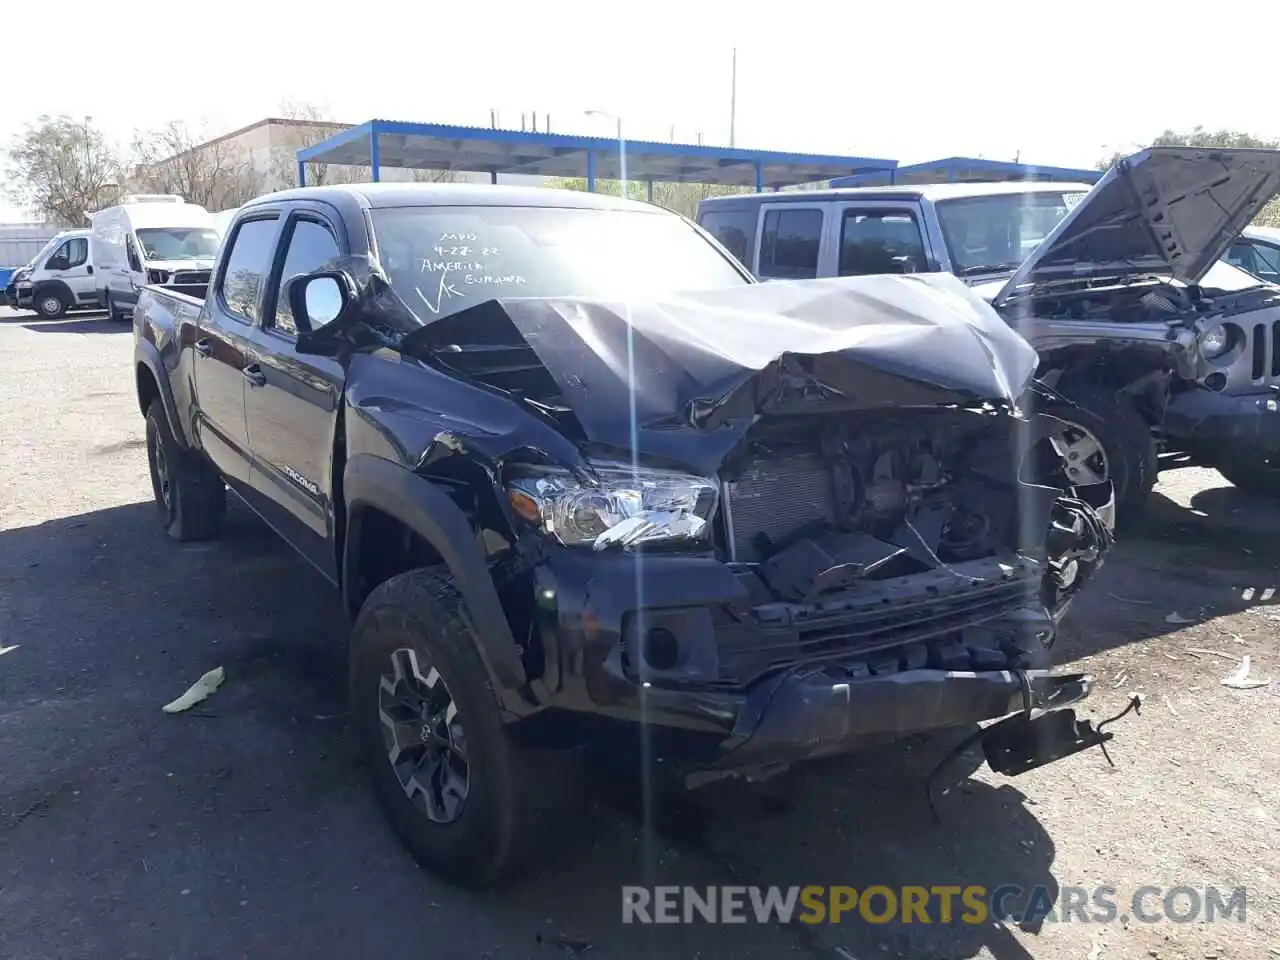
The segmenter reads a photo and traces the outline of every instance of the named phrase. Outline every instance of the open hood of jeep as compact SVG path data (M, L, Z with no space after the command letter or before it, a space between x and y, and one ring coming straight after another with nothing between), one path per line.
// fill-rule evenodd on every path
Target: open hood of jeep
M492 300L432 322L404 337L398 349L532 401L568 407L591 441L627 449L635 436L641 448L654 453L690 445L662 440L746 428L758 415L1013 402L1025 388L1038 362L1034 350L963 282L947 274L918 274L756 284L653 301L624 303L584 298Z
M997 307L1045 282L1097 276L1118 277L1137 274L1157 274L1191 284L1197 284L1268 201L1280 191L1280 151L1257 149L1198 149L1178 147L1153 147L1119 161L1057 225L1006 283L994 300Z

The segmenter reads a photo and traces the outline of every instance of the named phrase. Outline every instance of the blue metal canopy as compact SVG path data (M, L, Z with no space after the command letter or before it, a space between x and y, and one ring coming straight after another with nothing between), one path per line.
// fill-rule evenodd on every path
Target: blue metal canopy
M299 182L304 184L306 162L370 166L377 181L380 168L392 167L488 172L495 183L499 174L587 178L589 190L597 178L620 179L620 145L617 139L421 123L372 120L341 132L297 152ZM858 174L885 173L897 167L896 160L804 154L634 140L625 140L625 162L628 179L645 182L675 181L737 185L763 190Z
M896 167L890 170L870 171L833 179L831 187L850 187L955 182L1060 181L1095 183L1105 171L1080 169L963 157L951 157L923 163Z

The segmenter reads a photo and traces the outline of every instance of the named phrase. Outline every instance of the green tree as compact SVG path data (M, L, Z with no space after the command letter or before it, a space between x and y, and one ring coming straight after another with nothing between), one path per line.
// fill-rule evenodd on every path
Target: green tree
M1195 148L1251 148L1278 149L1280 141L1263 138L1245 132L1223 129L1212 131L1198 125L1189 131L1181 132L1167 129L1153 139L1150 146L1183 146ZM1280 197L1272 199L1256 217L1254 223L1259 225L1280 226ZM1126 155L1117 152L1098 162L1097 169L1108 170Z
M121 158L88 119L76 121L65 115L53 116L43 115L12 140L5 153L9 169L7 192L13 201L55 223L70 226L87 226L87 213L100 209L116 197L121 179Z

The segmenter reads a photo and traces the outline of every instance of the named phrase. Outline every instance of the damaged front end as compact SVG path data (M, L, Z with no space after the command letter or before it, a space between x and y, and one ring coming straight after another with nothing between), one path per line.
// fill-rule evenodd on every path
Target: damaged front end
M1093 745L1073 718L1058 721L1052 736L1033 718L1087 697L1093 678L1049 671L1057 621L1111 548L1110 489L1071 490L1051 452L1057 421L1020 412L1037 357L1025 343L954 277L921 276L760 285L645 304L576 300L494 300L428 324L398 340L401 353L519 405L540 429L571 441L572 456L515 434L472 438L486 452L533 602L524 662L544 701L559 708L652 725L657 750L679 761L689 784L728 774L752 775L800 760L848 751L867 740L1022 715L998 728L1002 770L1025 769Z

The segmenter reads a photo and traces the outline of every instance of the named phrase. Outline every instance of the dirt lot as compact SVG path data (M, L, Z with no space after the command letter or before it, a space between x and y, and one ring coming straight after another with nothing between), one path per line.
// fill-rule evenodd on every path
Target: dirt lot
M1099 581L1071 612L1063 643L1066 658L1101 678L1089 712L1096 720L1119 710L1131 690L1147 695L1143 713L1118 724L1113 770L1096 750L1008 782L982 771L940 800L941 826L929 817L921 777L945 742L886 749L749 788L715 789L681 812L676 829L646 827L601 794L575 854L505 894L462 894L416 869L386 829L364 785L343 711L343 619L324 583L244 509L232 509L225 538L215 544L182 546L164 539L151 510L140 419L132 395L130 334L93 316L49 322L0 310L0 947L2 958L211 957L348 958L377 947L387 957L617 957L1021 957L1119 960L1280 957L1280 754L1280 659L1276 650L1280 507L1241 496L1211 470L1170 474L1141 527L1127 531ZM620 885L636 883L736 884L936 885L1113 886L1122 916L1140 886L1248 887L1245 922L1048 922L1038 925L886 925L633 927L620 924ZM178 717L159 708L218 663L226 668L227 683L207 705ZM1240 692L1219 683L1246 653L1272 686Z

